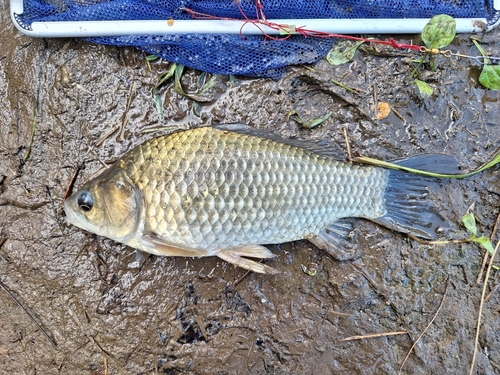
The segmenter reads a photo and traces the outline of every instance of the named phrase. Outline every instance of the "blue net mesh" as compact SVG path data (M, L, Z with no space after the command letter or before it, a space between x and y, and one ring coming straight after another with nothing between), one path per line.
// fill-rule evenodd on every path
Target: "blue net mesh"
M312 63L325 56L332 45L332 40L295 35L284 41L272 40L263 36L215 35L183 34L185 35L160 35L86 38L90 41L103 44L123 46L133 46L167 60L175 62L197 69L217 74L231 74L278 78L282 73L285 66L298 64ZM232 0L66 0L24 0L24 13L16 17L22 27L29 29L32 22L62 21L141 20L187 20L193 18L184 8L218 17L241 19L245 17L256 18L256 7L255 0L239 0L238 5ZM338 19L375 18L429 18L438 14L447 14L456 18L485 18L493 21L497 15L493 8L493 0L329 0L262 0L263 11L268 19L278 18L285 19L326 18Z

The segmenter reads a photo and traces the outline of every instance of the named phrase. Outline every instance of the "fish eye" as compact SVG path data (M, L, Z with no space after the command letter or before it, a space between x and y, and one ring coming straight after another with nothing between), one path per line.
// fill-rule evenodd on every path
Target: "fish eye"
M77 199L77 203L80 208L81 209L86 212L87 212L91 210L93 206L93 202L92 197L87 191L83 191L78 195Z

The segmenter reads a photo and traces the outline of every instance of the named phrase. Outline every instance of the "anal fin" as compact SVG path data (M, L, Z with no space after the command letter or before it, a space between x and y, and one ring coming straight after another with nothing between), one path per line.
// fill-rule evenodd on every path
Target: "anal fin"
M353 228L357 219L349 218L341 219L330 225L315 237L309 239L314 245L323 250L328 252L335 260L344 261L355 259L359 257L361 253L361 249L358 245L357 236L357 231Z
M218 257L232 264L251 271L264 274L276 274L280 272L275 269L267 265L242 257L250 257L264 259L275 257L275 255L265 247L258 245L250 245L242 247L221 250L216 253Z

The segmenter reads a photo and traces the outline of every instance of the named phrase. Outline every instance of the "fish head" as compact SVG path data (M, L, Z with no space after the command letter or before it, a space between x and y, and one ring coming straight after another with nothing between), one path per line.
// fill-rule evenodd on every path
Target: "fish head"
M73 195L66 199L64 206L67 222L90 232L124 243L134 236L142 226L144 213L144 199L142 193L131 180L123 169L112 167L94 179L86 183Z

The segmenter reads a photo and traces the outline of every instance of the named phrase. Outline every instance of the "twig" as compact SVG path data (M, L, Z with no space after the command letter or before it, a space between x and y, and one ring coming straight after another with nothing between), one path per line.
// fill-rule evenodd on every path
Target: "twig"
M103 281L106 281L108 273L108 268L109 268L107 264L100 254L99 254L94 246L94 245L90 238L88 238L88 242L90 243L91 247L95 254L97 258L103 267L105 272L105 274L103 275L100 270L99 266L96 266L97 270L100 275L100 276Z
M354 262L352 262L351 265L357 269L358 269L358 271L362 273L362 274L366 279L371 286L376 289L378 294L382 294L379 292L379 288L373 279L369 276L367 274L361 266Z
M476 281L476 284L480 284L482 279L483 273L487 263L489 256L489 252L487 251L486 250L483 256L482 264Z
M78 165L75 170L70 181L63 197L63 204L70 194L71 190L73 186L77 176L82 167L81 165Z
M406 122L406 120L393 106L392 110L396 116L400 118L405 124Z
M123 115L123 117L120 134L121 139L125 138L124 137L124 133L126 124L126 116L129 110L132 98L133 91L135 87L135 81L133 81L129 91L129 96L127 102L125 111Z
M120 125L114 125L113 127L101 136L95 144L96 148L97 147L101 146L103 142L113 134L116 130L120 128Z
M348 341L364 339L370 338L381 337L396 335L401 335L409 333L406 331L397 331L393 332L389 332L372 334L370 334L357 336L353 336L345 338L340 340L341 342Z
M485 302L495 293L498 288L499 288L500 284L497 284L485 298Z
M38 328L45 336L54 347L57 348L57 344L53 338L49 335L39 322L35 318L33 314L28 311L27 307L25 307L23 303L0 281L0 287L16 302L18 306L22 308L24 311L30 318L35 324Z
M236 286L245 278L251 273L250 271L246 271L244 275L234 282L233 286L235 287Z
M472 240L469 238L465 239L447 240L424 240L411 234L407 234L407 237L421 244L428 245L435 245L454 244L458 244L470 242Z
M500 241L498 241L493 253L491 256L486 273L485 280L483 286L480 303L477 323L475 340L473 356L470 370L469 374L472 375L474 369L475 361L477 353L479 336L479 332L481 321L482 312L485 299L486 290L488 282L489 277L495 256L500 245Z
M476 284L480 284L484 270L485 267L489 256L489 252L487 251L486 251L483 257L482 265L481 266L476 282ZM490 242L494 243L493 242L494 237L497 231L499 223L500 223L500 210L499 212L496 221L490 236Z
M344 89L354 94L358 94L359 95L363 94L366 95L367 91L359 88L353 88L349 87L341 82L334 79L331 79L331 82Z
M406 362L414 348L420 340L431 325L439 313L442 307L448 290L449 282L449 277L447 277L445 290L442 297L440 304L436 312L431 320L426 327L418 337L413 344L407 354L401 365L399 370L399 374L401 374L403 368Z
M64 228L61 223L61 218L58 213L48 185L45 185L46 189L46 193L48 197L50 200L52 208L56 221L57 222L62 233L64 233Z
M349 162L352 163L352 157L350 145L348 136L346 127L343 127L344 136L346 144L346 149Z
M492 366L498 370L500 370L500 366L494 362L490 359L489 362Z
M500 209L496 220L496 221L491 234L490 237L490 241L493 242L494 237L497 231L498 227L500 223Z

